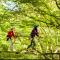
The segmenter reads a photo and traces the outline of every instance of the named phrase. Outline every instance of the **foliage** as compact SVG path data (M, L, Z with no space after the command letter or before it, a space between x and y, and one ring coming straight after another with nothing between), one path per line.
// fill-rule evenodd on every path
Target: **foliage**
M53 53L56 49L59 49L60 45L59 47L60 41L60 37L59 39L60 35L60 2L59 0L57 1L58 0L0 0L0 4L1 2L0 7L0 51L4 50L2 51L4 51L8 50L8 46L9 46L8 42L6 40L6 36L7 32L11 27L15 27L16 31L18 35L17 39L16 37L16 43L18 44L14 44L14 49L15 47L16 51L20 51L27 48L28 45L30 44L29 35L30 34L32 29L35 24L40 26L38 28L39 32L39 36L42 36L38 38L37 36L35 39L36 44L35 48L42 53L51 52L51 49ZM15 11L6 9L6 7L1 3L4 1L4 2L8 1L12 1L16 3L18 7L19 10ZM28 58L32 58L31 56L29 57L27 53ZM5 43L5 44L2 43L6 42ZM26 57L24 54L25 58L26 58ZM33 59L34 58L36 57L33 57Z

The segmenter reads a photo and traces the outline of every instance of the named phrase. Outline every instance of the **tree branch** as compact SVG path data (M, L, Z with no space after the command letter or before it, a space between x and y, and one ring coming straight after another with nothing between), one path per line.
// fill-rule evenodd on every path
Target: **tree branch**
M60 7L57 1L58 0L55 0L56 4L58 8L59 10L60 8Z

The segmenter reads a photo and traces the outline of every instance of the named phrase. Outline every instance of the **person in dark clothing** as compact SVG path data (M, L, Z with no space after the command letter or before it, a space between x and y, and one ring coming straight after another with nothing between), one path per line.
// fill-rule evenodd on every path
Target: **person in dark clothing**
M39 26L34 26L34 27L30 35L31 44L29 45L27 49L31 47L34 48L35 44L36 46L34 39L35 36L40 36L38 35L38 31L37 27Z

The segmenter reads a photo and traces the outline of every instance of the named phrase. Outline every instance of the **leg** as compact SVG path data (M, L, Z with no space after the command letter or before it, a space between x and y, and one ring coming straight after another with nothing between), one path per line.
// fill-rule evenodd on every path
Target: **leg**
M28 47L27 49L30 48L33 44L33 38L31 38L31 43Z
M32 46L33 50L35 46L36 45L34 39L32 41L33 45Z
M32 45L32 40L31 43L28 47L27 49L31 47Z
M13 43L11 39L10 42L10 50L13 51Z
M13 44L10 45L10 50L13 51Z

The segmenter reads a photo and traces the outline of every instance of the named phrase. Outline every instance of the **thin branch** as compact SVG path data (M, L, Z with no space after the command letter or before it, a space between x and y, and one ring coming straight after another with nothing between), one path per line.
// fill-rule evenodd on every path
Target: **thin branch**
M58 8L59 9L60 9L59 5L57 1L58 0L55 0L56 4Z

